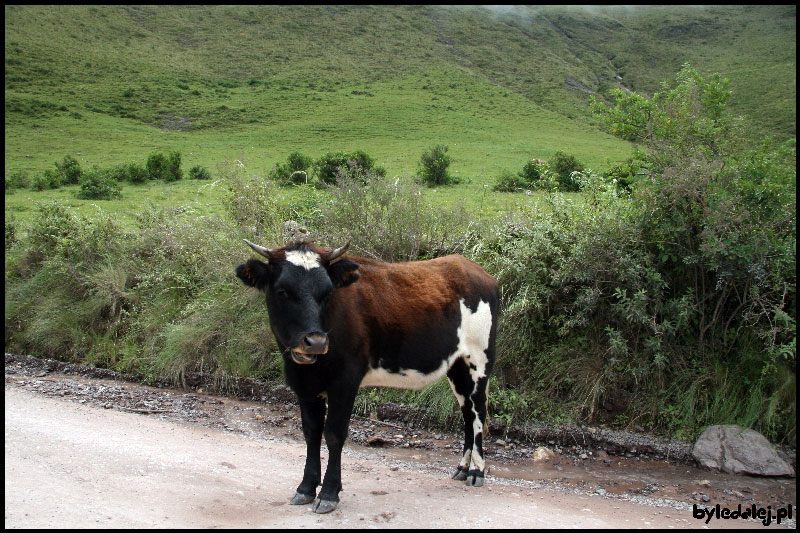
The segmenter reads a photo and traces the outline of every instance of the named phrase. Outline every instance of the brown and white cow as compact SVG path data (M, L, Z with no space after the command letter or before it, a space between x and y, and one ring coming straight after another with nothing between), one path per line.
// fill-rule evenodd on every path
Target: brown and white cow
M298 395L307 450L304 477L290 503L298 505L312 503L315 513L328 513L337 507L341 485L341 454L358 388L366 385L419 389L446 375L463 412L465 440L463 454L453 478L474 486L483 485L485 465L482 441L486 425L487 383L495 358L495 342L498 314L498 284L476 263L456 254L420 262L386 263L359 257L342 257L347 246L334 250L321 249L307 242L270 250L245 241L269 262L252 259L237 267L236 274L245 284L264 291L271 329L283 354L287 383ZM321 477L320 448L323 434L329 451L329 462L318 498L316 492Z

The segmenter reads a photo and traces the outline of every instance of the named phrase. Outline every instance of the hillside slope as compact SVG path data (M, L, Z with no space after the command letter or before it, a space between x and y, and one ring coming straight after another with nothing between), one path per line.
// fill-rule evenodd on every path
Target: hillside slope
M647 93L656 90L688 60L704 75L717 71L732 78L733 108L754 119L754 136L767 133L783 138L795 135L795 6L741 6L645 8L503 8L433 6L6 6L5 42L6 80L6 166L36 167L52 161L51 150L94 152L97 157L123 157L137 147L173 146L187 153L204 146L220 158L235 149L264 164L285 156L289 149L306 149L315 153L353 147L377 150L393 171L409 170L421 149L432 142L456 142L450 132L467 130L474 121L487 138L463 152L496 153L490 146L519 142L526 147L500 153L498 162L482 166L477 158L468 162L465 171L474 173L517 165L533 152L545 156L560 148L571 150L577 138L597 147L579 154L591 163L624 157L625 147L583 126L592 120L587 107L589 94L607 95L610 89L622 86ZM236 131L264 146L286 145L266 155L249 154L246 140L237 144L219 135ZM96 137L111 129L115 139L80 147L82 136ZM550 132L552 143L530 136L530 129ZM194 144L175 132L195 132ZM509 130L502 126L530 116Z

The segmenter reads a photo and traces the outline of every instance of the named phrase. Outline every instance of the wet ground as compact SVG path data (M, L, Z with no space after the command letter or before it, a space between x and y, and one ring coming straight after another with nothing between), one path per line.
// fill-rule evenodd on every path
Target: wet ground
M759 478L718 473L647 457L622 457L609 454L601 449L590 449L581 446L563 447L546 443L526 443L493 435L488 438L486 447L488 475L530 487L540 487L568 493L593 495L668 509L688 509L693 503L735 509L738 505L777 509L796 504L796 479ZM10 361L6 360L6 388L20 389L44 396L57 398L95 408L113 410L178 422L185 422L265 441L285 440L302 444L299 410L293 402L277 399L260 402L245 401L193 392L144 386L122 381L60 374L22 361ZM458 462L462 440L461 435L409 427L404 422L375 420L353 417L347 449L353 454L368 453L386 459L417 463L422 468L452 469ZM535 446L547 445L559 452L551 462L534 462L532 458Z

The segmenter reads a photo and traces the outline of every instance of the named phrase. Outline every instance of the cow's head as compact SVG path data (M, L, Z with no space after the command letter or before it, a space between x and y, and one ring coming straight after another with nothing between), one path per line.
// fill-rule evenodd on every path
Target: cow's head
M299 364L310 364L316 362L317 356L328 352L328 336L323 326L323 314L334 290L349 285L359 279L358 264L342 258L349 244L334 250L324 250L307 243L294 244L282 248L268 249L244 240L252 249L268 259L267 263L253 259L236 268L236 275L247 285L264 291L272 330L280 344L291 352L292 359Z

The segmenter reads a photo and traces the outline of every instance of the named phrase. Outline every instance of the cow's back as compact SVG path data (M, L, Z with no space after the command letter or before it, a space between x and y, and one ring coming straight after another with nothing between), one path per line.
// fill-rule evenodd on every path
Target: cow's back
M426 261L395 263L383 263L361 258L348 258L359 264L359 281L338 291L330 307L335 310L330 327L332 338L331 346L341 346L358 353L368 363L368 372L363 385L382 385L417 389L440 377L465 348L487 340L495 331L498 300L497 282L477 264L459 255L452 255Z

